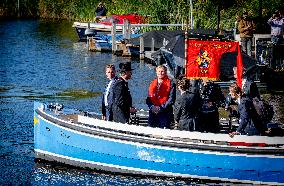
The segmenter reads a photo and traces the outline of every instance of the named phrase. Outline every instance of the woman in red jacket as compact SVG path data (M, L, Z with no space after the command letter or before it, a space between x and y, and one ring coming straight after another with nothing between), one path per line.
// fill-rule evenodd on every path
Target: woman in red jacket
M157 78L152 81L149 87L148 96L146 102L149 108L149 119L148 121L150 126L154 127L165 128L170 128L171 121L172 123L173 121L173 107L172 107L175 101L176 97L176 87L174 82L168 78L167 73L167 69L165 66L161 65L156 68L156 70Z

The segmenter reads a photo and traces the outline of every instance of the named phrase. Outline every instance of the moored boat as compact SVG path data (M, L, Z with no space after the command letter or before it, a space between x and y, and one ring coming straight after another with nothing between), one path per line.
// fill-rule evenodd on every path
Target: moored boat
M75 22L73 23L73 27L75 28L77 33L80 40L81 41L85 41L87 38L87 36L92 37L100 35L104 35L109 34L111 33L112 25L113 22L117 24L116 29L116 33L122 33L124 27L120 25L123 24L125 19L129 21L130 24L138 24L143 23L146 21L145 17L135 14L128 14L126 15L115 15L109 16L99 22Z
M260 184L284 185L284 137L248 136L238 135L232 138L227 134L217 134L154 128L139 125L139 116L137 116L135 124L124 124L100 120L96 115L92 115L74 110L66 109L59 105L51 105L35 102L34 107L34 138L36 158L59 162L84 168L99 169L114 172L136 174L173 177L206 179L230 182Z
M80 41L85 41L87 38L87 36L94 37L98 35L101 35L110 34L112 25L107 25L99 23L95 23L79 22L74 22L73 25L74 29L75 28L78 35ZM122 26L117 26L116 29L117 33L122 33Z

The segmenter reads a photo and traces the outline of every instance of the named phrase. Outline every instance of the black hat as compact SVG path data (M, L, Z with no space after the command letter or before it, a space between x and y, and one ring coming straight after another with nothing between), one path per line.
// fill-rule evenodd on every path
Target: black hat
M128 63L120 63L119 66L120 70L123 71L130 71L135 70L131 68L131 62L126 62Z

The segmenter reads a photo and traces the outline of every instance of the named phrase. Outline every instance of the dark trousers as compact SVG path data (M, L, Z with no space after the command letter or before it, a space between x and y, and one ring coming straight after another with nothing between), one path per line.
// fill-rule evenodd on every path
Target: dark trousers
M169 130L172 120L173 122L173 112L161 112L157 114L153 113L154 112L149 111L149 117L148 122L151 127L168 128Z
M107 121L113 121L113 116L112 109L111 108L107 106L106 109L106 117Z
M219 114L218 110L216 110L212 112L201 112L199 118L200 125L200 129L203 133L203 131L208 132L216 133L220 132L219 118Z
M282 40L283 40L280 36L277 40L276 38L277 38L275 35L273 38L272 36L273 44L273 49L272 49L273 51L271 63L271 67L274 69L279 69L284 68L283 62L282 62L284 57L283 53L284 45L282 44Z
M178 125L178 129L181 130L191 131L195 131L198 130L197 127L196 123L196 119L193 117L194 118L190 118L184 119L179 121Z
M252 38L250 37L244 37L246 38L241 38L241 47L243 52L250 56L252 56Z
M128 108L128 111L124 110L119 107L113 106L113 110L112 108L113 114L113 121L121 123L129 123L130 113Z

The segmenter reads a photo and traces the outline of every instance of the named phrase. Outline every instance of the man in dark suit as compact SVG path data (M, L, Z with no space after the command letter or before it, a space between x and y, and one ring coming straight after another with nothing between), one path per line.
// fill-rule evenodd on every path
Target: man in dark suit
M225 98L221 89L219 85L210 80L206 77L203 77L202 79L200 91L201 95L202 103L199 118L200 126L200 130L203 131L214 133L219 133L220 131L219 115L219 111L218 109L219 107L223 107L225 104Z
M198 92L193 90L193 89L189 90L189 81L185 79L184 79L177 81L177 87L181 94L177 99L174 105L174 116L175 120L178 124L178 125L177 129L182 130L192 131L199 130L197 119L198 114L201 103L201 99L199 94Z
M110 65L106 65L105 70L106 76L108 80L105 90L102 97L102 118L103 120L112 121L113 119L112 107L113 93L113 86L115 83L117 79L118 78L114 75L116 74L115 67L113 64L108 64Z
M131 63L121 63L119 64L120 72L120 76L116 82L113 87L113 104L112 108L113 114L113 121L123 123L128 123L129 121L131 111L132 112L136 112L136 109L132 107L132 98L128 87L128 83L127 81L131 79L132 74Z

